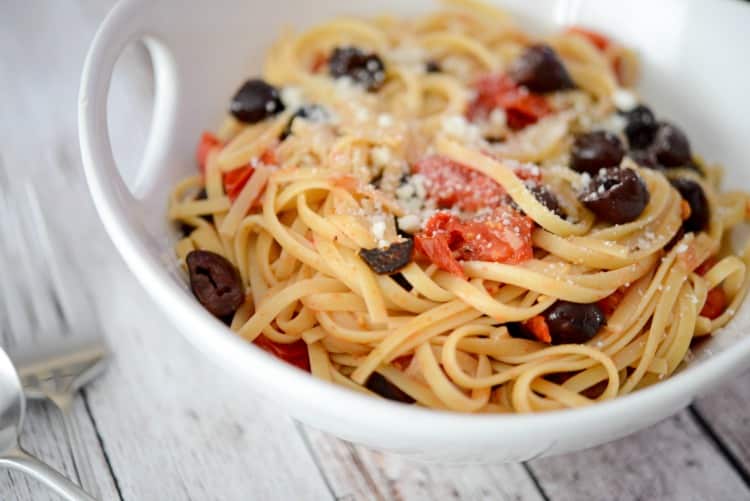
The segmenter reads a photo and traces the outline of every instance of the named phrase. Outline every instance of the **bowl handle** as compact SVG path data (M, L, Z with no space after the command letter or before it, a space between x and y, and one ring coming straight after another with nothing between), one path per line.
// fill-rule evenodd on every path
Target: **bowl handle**
M159 36L149 29L149 3L142 0L127 0L119 2L107 16L95 36L85 61L79 93L78 113L80 145L84 167L91 190L95 198L100 195L110 196L128 205L135 201L148 189L149 175L166 157L177 101L177 79L176 65L171 52ZM143 41L150 53L155 79L155 94L151 125L148 141L131 189L126 184L114 158L109 136L107 100L113 71L116 63L125 48L135 41Z

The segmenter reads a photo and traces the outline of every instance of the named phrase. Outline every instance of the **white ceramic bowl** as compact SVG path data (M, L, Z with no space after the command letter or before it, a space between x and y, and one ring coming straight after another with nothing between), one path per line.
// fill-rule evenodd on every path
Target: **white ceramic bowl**
M661 420L689 404L693 398L737 374L750 359L750 337L742 334L750 322L750 308L744 307L731 326L707 343L687 368L662 383L619 399L587 408L534 415L466 415L432 411L363 396L316 379L272 357L234 335L196 303L174 261L172 247L176 233L166 220L166 199L176 180L195 172L194 148L202 130L216 126L234 91L244 79L259 72L264 52L286 24L302 27L342 14L415 13L435 8L431 1L370 0L361 3L348 0L203 1L186 4L181 0L122 0L109 14L96 35L85 64L80 91L79 116L81 149L89 186L100 215L116 247L152 297L194 345L226 369L226 377L246 381L248 390L264 395L299 420L353 442L423 458L453 461L515 461L580 449L616 439ZM728 185L750 188L746 141L750 136L748 97L750 74L746 56L750 8L734 0L632 0L628 2L593 0L507 0L502 2L524 25L544 28L572 24L597 28L640 50L645 67L641 91L662 116L669 117L687 130L695 150L728 166ZM113 67L122 49L138 39L148 39L158 87L149 145L134 183L125 184L113 158L107 130L107 95Z

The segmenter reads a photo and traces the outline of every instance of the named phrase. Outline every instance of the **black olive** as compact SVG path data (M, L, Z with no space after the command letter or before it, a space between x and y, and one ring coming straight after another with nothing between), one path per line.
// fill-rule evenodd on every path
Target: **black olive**
M623 224L637 219L649 202L650 196L646 185L637 173L633 170L628 168L613 167L600 170L584 189L579 198L583 204L596 214L598 218L613 224Z
M625 150L619 138L613 133L606 131L596 131L577 135L571 149L571 167L575 170L581 172L587 172L594 175L599 169L618 166L625 154Z
M671 124L661 124L656 134L652 146L655 155L660 164L666 167L678 167L687 165L692 161L692 156L689 141L685 134L677 127Z
M675 245L681 241L685 234L684 227L681 226L672 238L663 248L668 251L672 249Z
M565 218L566 215L560 204L558 199L554 193L545 185L537 184L528 189L542 205L561 218Z
M627 121L625 129L625 134L628 139L629 145L631 149L644 149L650 146L659 127L652 111L647 107L643 105L639 105L628 112L623 113Z
M638 166L652 169L663 170L663 167L659 164L655 154L651 149L646 149L642 150L632 150L628 152L627 156L631 158Z
M402 273L398 272L390 276L401 288L407 291L411 291L413 287L409 281L405 277Z
M690 215L688 219L683 222L683 227L686 232L698 232L706 229L710 218L710 213L707 199L703 190L697 182L684 178L670 180L671 184L678 190L682 198L687 201L690 207Z
M335 48L328 62L330 75L336 78L345 77L349 77L356 83L362 85L369 91L376 91L381 87L385 80L385 66L381 59L374 53L367 53L356 47L348 46L350 47L339 47Z
M413 254L414 243L413 238L408 238L401 242L392 243L389 247L385 248L361 249L359 255L372 270L378 274L391 274L396 272L411 262Z
M374 371L369 377L365 385L370 390L384 398L404 403L413 404L415 400L380 374Z
M549 45L539 44L528 47L512 64L509 71L509 76L518 84L524 86L533 92L544 93L575 88L574 84L564 65L555 52Z
M247 123L256 123L270 116L280 113L284 110L284 105L281 99L277 88L267 83L261 79L251 79L244 83L234 96L230 104L230 113L236 118L242 122Z
M435 60L430 60L425 63L425 71L428 73L441 73L442 69L438 62L434 61Z
M588 304L574 303L560 300L555 303L543 313L552 339L552 344L581 344L590 340L606 323L605 315L596 303Z
M279 137L280 141L285 140L292 132L292 124L296 118L301 118L312 121L318 121L324 119L327 115L327 114L324 108L316 104L312 104L303 106L296 110L294 114L289 119L285 127Z
M514 338L525 339L529 340L536 341L535 336L525 328L521 322L510 322L505 324L506 327L510 336Z
M188 267L191 290L198 300L210 313L219 318L227 317L233 314L244 301L244 293L240 276L236 269L227 259L220 255L209 251L197 250L189 253L186 257L186 263Z

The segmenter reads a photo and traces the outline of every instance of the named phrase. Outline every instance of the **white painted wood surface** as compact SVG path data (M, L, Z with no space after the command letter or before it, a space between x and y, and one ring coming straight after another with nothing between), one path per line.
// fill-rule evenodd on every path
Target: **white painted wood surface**
M0 6L0 154L7 163L44 184L50 170L62 171L69 185L55 194L58 222L88 267L84 278L95 290L114 355L110 369L78 398L72 417L82 439L70 449L65 442L61 418L51 406L36 402L30 405L23 442L32 452L73 477L73 459L90 464L93 478L82 479L85 487L104 500L361 500L463 499L468 500L735 500L750 499L750 412L750 377L746 375L677 416L631 437L580 453L533 461L527 465L453 466L415 464L398 457L373 452L303 427L251 394L190 347L150 302L122 263L95 216L82 184L75 119L76 93L83 56L97 25L111 6L111 0L4 0ZM118 159L137 163L146 134L152 86L147 56L136 48L123 57L111 96L113 109L112 134ZM0 472L0 500L55 500L42 486L19 475Z

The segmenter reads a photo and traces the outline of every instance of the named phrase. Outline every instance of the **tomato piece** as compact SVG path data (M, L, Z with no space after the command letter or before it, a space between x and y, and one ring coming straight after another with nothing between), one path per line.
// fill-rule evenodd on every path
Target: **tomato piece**
M224 188L225 192L232 202L237 198L247 182L250 179L255 169L249 165L235 169L234 169L225 173L223 179Z
M202 135L196 151L196 157L201 174L205 174L205 170L207 157L211 150L215 148L219 148L223 147L223 144L216 136L209 132L204 132Z
M695 269L695 273L700 276L704 276L718 261L715 256L710 256L699 266Z
M313 73L318 73L323 70L324 66L328 63L328 58L325 53L319 51L314 55L310 70Z
M278 159L276 155L276 152L274 148L268 148L260 155L259 161L265 165L278 165Z
M584 37L599 49L599 50L604 51L611 45L611 40L599 32L577 26L571 26L565 32L576 34Z
M415 248L440 268L462 278L465 276L458 260L473 260L516 264L530 259L533 255L531 236L534 224L531 219L507 205L500 205L489 213L466 221L453 214L446 212L438 212L427 221L424 231L415 236Z
M289 344L275 343L262 334L253 341L258 347L291 364L310 373L310 365L307 345L304 341L299 340Z
M415 249L425 255L429 260L440 268L448 272L461 278L465 278L462 268L454 256L450 246L448 235L443 234L433 235L429 235L420 233L415 236Z
M455 162L445 157L434 155L423 158L414 165L414 172L421 174L426 178L425 186L427 197L436 201L438 208L456 208L461 210L474 212L483 207L492 207L502 203L506 193L503 187L488 176L469 167Z
M700 315L713 320L721 315L727 307L727 300L726 295L721 286L717 286L711 289L710 289L707 295L706 302L701 310Z
M518 85L506 75L500 74L492 74L479 79L475 84L476 96L469 105L466 113L468 120L473 121L487 119L492 111L496 109L503 109L506 113L507 124L513 130L518 130L536 122L541 118L551 113L553 109L544 96L532 93L524 87Z
M539 341L546 344L551 344L552 340L549 328L544 317L540 315L538 315L523 322L524 328L533 335Z
M249 165L226 172L223 177L223 181L225 194L234 202L252 175L255 169L252 165ZM259 158L259 162L265 165L278 165L278 160L272 147L263 152ZM256 200L254 204L258 202Z
M598 301L597 304L601 309L607 317L611 316L619 305L627 292L627 288L621 287L616 290L610 295Z

